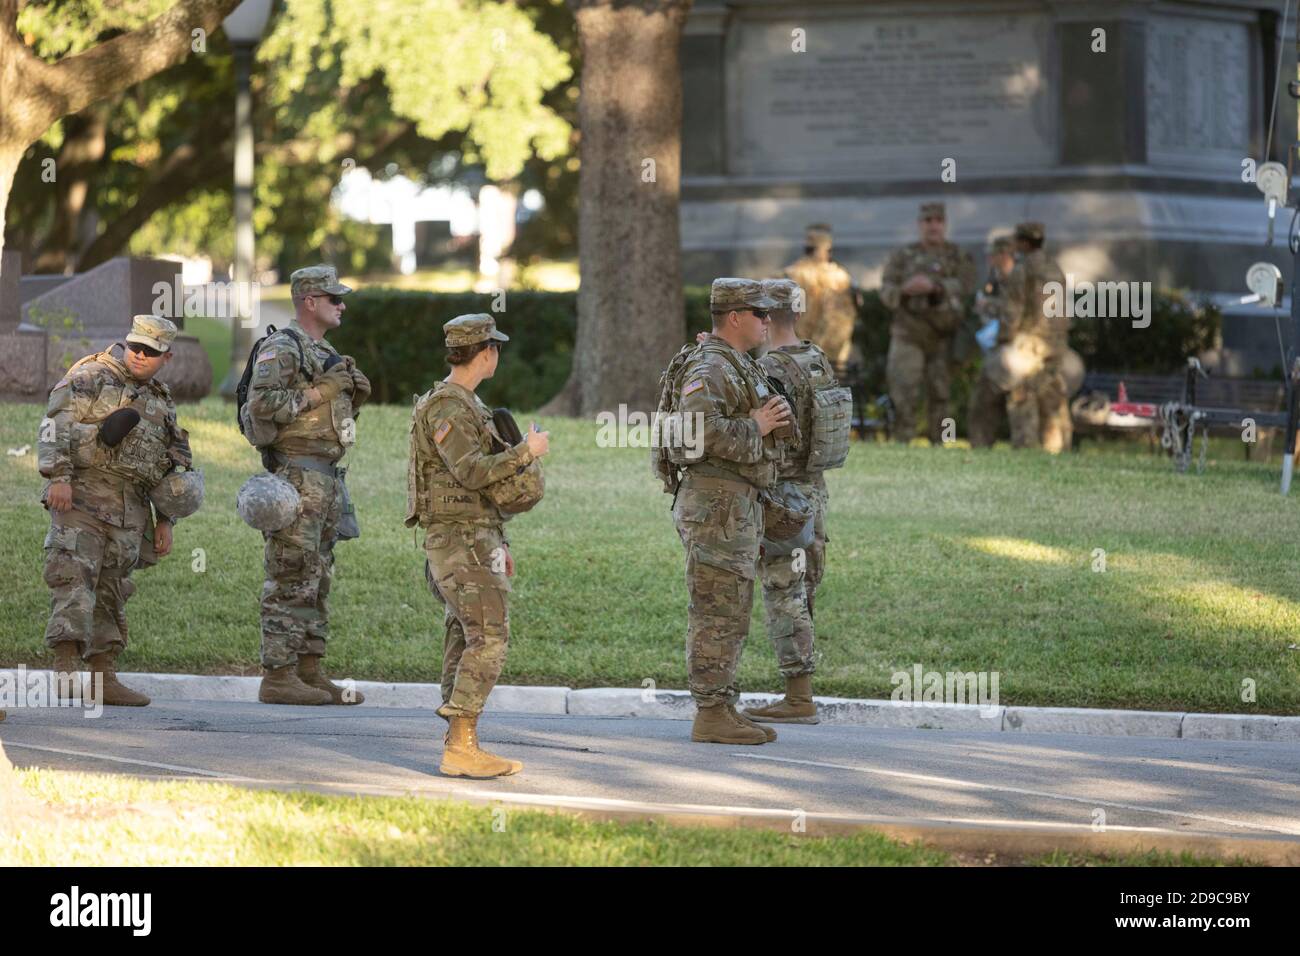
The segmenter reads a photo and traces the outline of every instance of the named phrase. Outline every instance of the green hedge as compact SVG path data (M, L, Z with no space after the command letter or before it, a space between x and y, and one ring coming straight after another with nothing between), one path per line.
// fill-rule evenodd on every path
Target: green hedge
M459 314L493 311L491 294L423 292L368 287L349 296L345 322L329 339L343 354L353 354L372 382L375 401L407 404L447 374L441 324ZM502 405L520 410L535 409L557 393L567 381L576 337L576 292L512 291L507 294L506 309L497 321L512 341L503 349L498 374L481 386L479 394L490 407ZM1126 319L1076 319L1070 340L1089 368L1138 373L1173 373L1182 368L1186 356L1214 346L1222 318L1216 307L1174 292L1154 296L1151 326L1135 330ZM868 397L886 392L885 364L889 341L890 314L874 291L864 294L854 338L865 358L863 387ZM979 368L979 353L969 338L977 322L972 314L962 335L967 347L953 375L953 404L963 415L969 388ZM688 286L684 293L687 338L709 327L708 288Z

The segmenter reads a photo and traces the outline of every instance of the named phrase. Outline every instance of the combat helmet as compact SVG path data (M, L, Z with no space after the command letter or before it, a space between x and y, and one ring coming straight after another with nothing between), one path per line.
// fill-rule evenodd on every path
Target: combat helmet
M254 529L270 533L278 532L289 526L298 517L301 501L298 491L285 479L269 473L259 473L249 478L240 489L237 495L237 510L241 518Z
M204 477L202 471L188 470L183 471L177 470L167 475L149 491L148 496L159 516L174 519L186 518L192 515L201 507L204 496Z

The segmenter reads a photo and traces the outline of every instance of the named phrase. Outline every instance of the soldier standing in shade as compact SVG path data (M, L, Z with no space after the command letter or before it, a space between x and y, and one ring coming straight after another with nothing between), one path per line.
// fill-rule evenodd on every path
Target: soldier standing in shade
M264 465L296 488L302 501L299 515L286 529L265 534L265 580L261 600L261 660L264 670L258 700L273 704L360 704L364 695L329 681L320 664L329 637L328 602L337 539L357 537L356 524L338 463L355 441L355 417L371 392L370 383L350 357L340 356L324 339L326 332L339 326L345 307L342 297L352 290L339 282L334 268L323 265L296 270L290 277L296 320L264 341L255 357L247 404L243 408L247 435L266 434Z
M995 381L994 367L1001 371L999 350L1008 346L1012 337L1011 327L1006 314L1006 284L1015 264L1014 247L1011 236L1003 236L994 240L989 249L989 271L984 287L977 293L975 309L982 321L994 321L998 323L994 348L987 350L970 398L967 423L969 442L976 448L990 447L994 442L1000 422L1005 413L1007 394L1000 381Z
M677 397L674 410L701 423L701 456L686 464L672 512L686 553L686 578L689 595L687 650L689 687L697 707L692 741L731 744L763 744L777 736L736 711L736 672L749 626L754 584L764 523L759 491L773 487L783 447L773 432L790 428L792 411L786 401L770 391L764 375L747 353L767 339L768 310L776 304L755 280L724 278L713 281L710 298L713 330L686 360L672 386Z
M476 729L483 707L503 668L509 643L508 597L515 568L504 529L505 515L485 489L513 476L549 451L549 434L532 428L521 442L507 445L494 425L492 414L474 393L480 383L496 374L500 345L509 338L498 330L491 314L458 315L443 326L451 374L416 402L411 422L406 525L425 528L426 577L435 597L446 606L441 708L436 711L449 722L440 772L450 775L483 778L519 773L523 763L486 752L479 747Z
M1017 338L1041 360L1041 366L1023 381L1010 389L1007 404L1013 446L1019 448L1041 447L1053 455L1070 448L1072 443L1072 420L1069 408L1069 392L1061 366L1069 350L1068 337L1071 321L1062 308L1060 316L1050 317L1046 305L1050 292L1044 287L1053 281L1064 289L1065 278L1058 265L1043 250L1044 226L1037 222L1022 222L1015 227L1015 243L1019 259L1006 284L1007 311L1012 339Z
M833 235L830 225L820 223L807 226L804 255L785 269L786 276L804 290L806 308L798 320L795 331L799 338L809 340L822 349L839 370L843 370L852 356L853 346L852 338L857 314L851 277L845 269L831 258Z
M768 631L786 687L784 698L769 706L746 708L745 715L758 722L818 723L816 706L813 700L811 682L815 668L813 617L814 597L824 571L826 538L825 525L828 497L824 473L807 471L814 389L801 387L805 378L811 385L834 384L834 374L828 357L816 344L796 337L795 297L800 289L792 280L764 280L761 290L777 303L771 314L768 352L757 363L769 377L779 382L794 402L794 417L799 426L799 443L787 453L778 471L778 478L794 485L813 507L812 539L800 559L781 543L764 538L759 567ZM796 363L800 371L791 370L789 363Z
M946 239L946 216L943 202L922 203L918 221L920 240L892 253L883 272L881 300L893 313L887 365L888 391L895 410L894 438L903 444L914 438L922 391L926 396L928 408L928 436L932 445L941 443L944 420L949 417L950 382L953 338L964 317L964 298L975 290L975 269L970 257Z
M119 345L76 362L51 390L38 441L40 474L48 480L41 498L52 520L45 542L44 578L52 593L51 613L45 633L46 644L54 650L61 700L79 696L76 677L83 659L89 664L94 694L102 683L104 705L145 706L149 698L119 683L114 663L128 643L125 603L136 590L130 571L167 555L172 549L174 519L183 517L175 507L169 515L149 495L174 468L191 469L192 462L187 433L180 427L168 387L154 377L168 363L178 327L167 319L150 315L135 315L121 358L115 352ZM148 559L140 561L147 538ZM187 471L201 484L201 474Z

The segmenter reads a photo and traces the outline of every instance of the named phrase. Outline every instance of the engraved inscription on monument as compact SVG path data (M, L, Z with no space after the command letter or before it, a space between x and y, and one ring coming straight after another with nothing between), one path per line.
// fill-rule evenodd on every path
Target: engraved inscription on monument
M1252 100L1251 27L1245 23L1174 16L1152 17L1147 30L1147 130L1149 162L1164 165L1213 165L1235 175L1241 158L1248 155L1251 132Z
M863 15L855 17L814 18L799 24L807 30L807 52L791 52L791 24L783 21L741 20L729 36L729 173L814 175L915 173L915 164L932 164L936 177L943 157L957 158L960 172L1048 166L1055 158L1044 67L1048 25L1042 16L996 14L928 19Z

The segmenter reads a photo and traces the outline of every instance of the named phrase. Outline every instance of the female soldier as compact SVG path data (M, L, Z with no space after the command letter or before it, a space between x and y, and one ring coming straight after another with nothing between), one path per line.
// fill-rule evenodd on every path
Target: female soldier
M504 665L509 635L507 599L515 567L503 529L508 516L491 497L490 486L513 477L548 451L548 433L530 429L525 439L509 447L502 439L487 408L474 393L478 385L497 371L499 344L509 338L497 330L491 314L473 314L457 317L443 325L451 375L416 401L411 425L406 526L425 527L426 576L435 596L445 604L445 634L440 715L450 722L440 772L455 776L490 777L520 772L521 762L501 758L479 749L476 732L480 712Z

